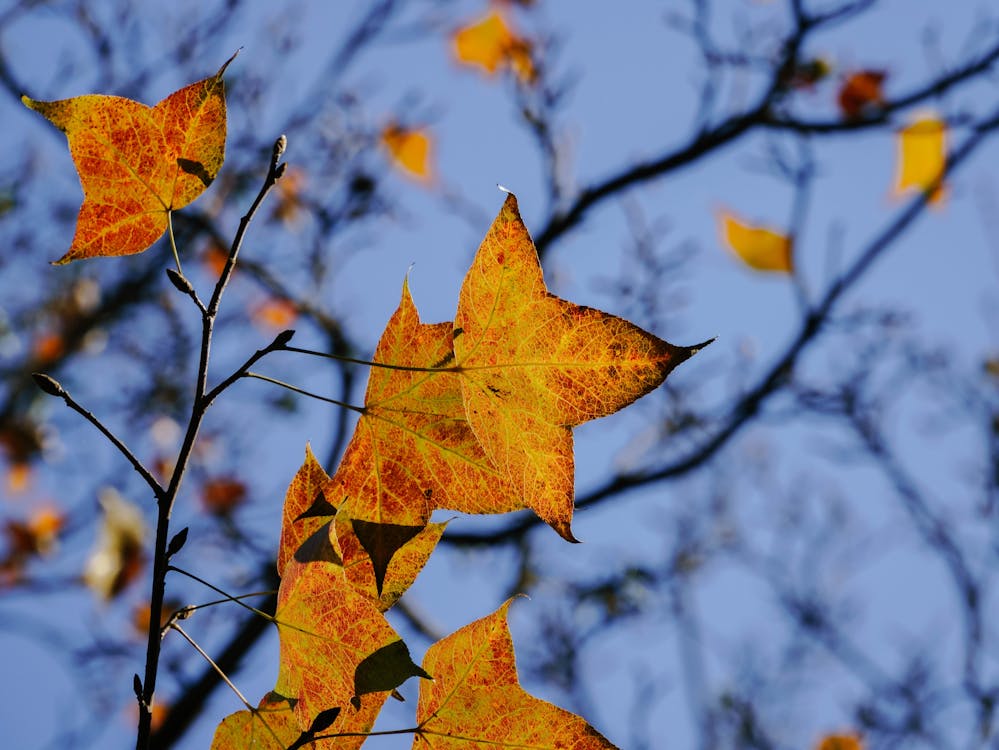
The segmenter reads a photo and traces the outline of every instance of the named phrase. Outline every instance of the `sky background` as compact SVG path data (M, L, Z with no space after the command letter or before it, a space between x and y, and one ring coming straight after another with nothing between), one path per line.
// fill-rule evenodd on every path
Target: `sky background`
M275 87L252 113L230 108L230 130L277 135L286 104L339 84L363 94L362 111L373 123L399 118L433 133L436 183L429 189L392 170L377 151L399 211L343 239L328 296L353 338L372 347L396 304L405 274L424 321L449 320L471 255L503 200L497 183L517 193L527 226L534 230L548 208L535 147L517 118L506 84L457 66L446 34L486 12L486 2L448 2L432 12L418 2L392 33L333 82L325 79L328 51L366 4L256 2L211 41L201 39L190 54L207 76L238 47L242 50L226 76L230 90L276 52L269 32L293 16L295 40L267 73ZM633 302L614 291L613 281L630 273L628 211L638 211L659 228L662 245L690 256L663 288L668 307L654 332L680 345L718 336L716 344L670 376L691 387L705 408L719 406L738 384L751 384L798 329L797 298L787 278L750 272L719 244L716 213L725 207L753 221L786 226L792 210L789 186L765 173L767 138L753 135L679 172L599 206L544 259L549 287L562 297L628 317ZM573 84L557 127L571 154L569 183L581 187L690 138L701 69L691 41L667 27L669 14L688 12L687 2L561 3L540 1L530 10L511 13L523 32L557 35L553 68ZM999 210L995 172L999 145L991 143L952 181L944 207L928 212L844 303L905 309L918 333L952 361L972 368L997 339L996 281L999 255L981 213ZM774 492L793 494L796 487L821 486L843 497L860 531L852 552L865 562L862 573L833 582L864 604L854 633L861 643L881 644L889 664L905 646L952 627L940 566L905 543L877 544L897 518L877 500L885 489L872 471L814 462L839 455L845 437L818 427L771 432L764 423L749 430L732 450L731 460L760 455ZM22 594L0 595L0 648L8 677L0 691L0 724L10 748L49 748L65 724L91 725L79 683L33 622L113 630L128 613L96 605L86 591L47 598L39 609ZM796 99L795 106L815 118L835 118L835 77L853 68L885 68L889 97L914 85L975 46L975 22L988 3L897 0L882 3L862 21L824 35L812 53L834 61L833 79ZM815 293L889 222L902 204L890 196L897 159L892 134L883 131L815 139L819 176L795 257L805 289ZM642 717L630 715L637 670L662 685L679 682L677 634L648 618L634 628L611 630L588 652L583 676L591 695L589 720L619 746L628 747L634 721L667 728L656 747L689 747L690 716L679 689L665 691ZM597 511L580 513L573 528L585 544L568 548L550 533L537 547L557 586L563 576L597 574L606 560L657 559L683 505L702 503L720 477L702 476L657 490L629 493ZM766 659L777 621L771 591L743 569L714 568L698 589L697 607L711 637L710 673L719 678L743 659ZM62 98L93 91L80 31L60 14L41 10L0 29L2 53L35 99ZM412 600L442 634L495 610L509 574L507 552L470 555L442 548L412 590ZM283 489L301 461L306 440L328 442L333 420L326 407L309 406L309 418L256 430L254 455L233 444L219 449L236 465L249 459L267 475L240 521L275 543ZM658 399L651 395L626 412L577 429L577 490L597 485L610 467L632 462ZM7 143L33 149L46 175L43 194L27 195L25 212L79 188L62 136L6 94L0 101L0 116ZM894 419L900 441L911 445L935 492L944 498L965 486L970 435L950 434L946 448L926 450L936 403L920 403L917 396ZM836 674L828 692L811 690L787 701L794 724L787 746L807 746L822 733L847 726L843 708L855 685ZM19 507L62 492L64 481L123 468L117 458L89 432L83 444L64 445ZM715 32L731 41L740 26L781 26L784 4L733 0L717 3ZM122 661L120 711L109 711L92 746L126 747L133 730L128 705L133 667ZM274 685L278 640L273 636L236 680L252 702ZM184 39L200 21L198 3L151 8L145 21L172 39ZM219 690L182 747L207 747L218 720L240 707L233 695ZM296 255L294 227L251 231L245 253ZM512 620L517 648L531 648L542 590L533 600L514 604ZM845 339L805 358L807 372L833 374L853 356ZM188 82L166 66L131 94L151 104ZM306 119L288 134L287 162L309 173L310 155L296 146L330 123ZM326 383L319 365L310 361L261 367L322 391ZM735 74L719 95L722 112L752 101L758 81ZM41 226L51 253L21 260L36 275L69 244L65 227ZM97 404L103 363L97 355L71 377ZM766 485L753 479L740 496L746 518L768 506ZM207 576L225 552L197 552L192 540L183 563ZM226 394L230 411L263 396L265 385L249 382ZM939 103L954 113L995 89L970 87L964 97ZM274 334L247 335L222 350L251 352ZM210 652L213 643L212 618L190 622ZM163 243L128 263L169 262ZM389 705L384 728L406 724L405 706ZM23 300L39 292L16 283L17 265L2 270ZM492 519L457 519L453 527L465 532L497 522ZM532 693L562 703L558 690L530 683ZM440 34L416 34L411 23L437 21ZM67 551L67 569L87 553L84 543ZM409 747L397 738L369 742L372 748ZM9 148L0 152L0 169L18 162ZM407 637L418 661L427 643ZM321 346L306 329L295 344ZM757 529L761 539L780 532L767 522ZM410 711L417 697L411 682L404 690Z

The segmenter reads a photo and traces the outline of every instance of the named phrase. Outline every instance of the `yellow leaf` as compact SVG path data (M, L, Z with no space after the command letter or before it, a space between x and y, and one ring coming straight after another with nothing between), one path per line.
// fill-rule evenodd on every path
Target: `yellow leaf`
M718 216L723 243L729 247L734 253L750 267L757 270L790 273L793 267L792 252L792 239L787 235L770 228L745 223L729 211L721 211Z
M431 138L426 131L417 129L406 129L392 122L383 129L381 136L382 143L388 152L394 165L404 173L422 182L427 182L431 181L430 153L432 145Z
M945 189L943 184L933 187L944 171L946 164L947 140L947 127L945 122L933 113L927 113L920 116L899 132L897 140L898 148L898 165L894 193L897 198L911 191L926 191L932 189L932 193L929 199L931 203L938 204L944 199Z
M458 30L453 36L453 48L456 59L461 63L479 67L487 74L491 76L503 69L509 67L521 81L528 84L533 83L537 75L531 56L532 45L529 41L515 33L499 11L492 11L480 20Z
M487 457L514 486L524 503L568 541L574 541L570 528L573 510L574 470L572 427L617 411L660 385L672 369L708 343L690 347L677 347L618 317L561 299L548 291L533 241L521 219L515 196L509 195L485 237L461 287L453 334L453 347L467 421Z
M143 545L146 534L146 525L140 509L111 488L105 488L101 493L99 499L103 514L102 526L96 544L85 564L83 575L84 583L93 591L107 601L113 598L140 574L144 563Z

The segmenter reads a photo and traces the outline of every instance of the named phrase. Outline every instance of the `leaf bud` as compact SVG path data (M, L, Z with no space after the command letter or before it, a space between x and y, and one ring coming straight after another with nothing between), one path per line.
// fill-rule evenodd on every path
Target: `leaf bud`
M193 288L189 280L179 272L172 268L166 269L166 273L170 281L177 290L187 295L191 295L193 292Z
M58 397L64 397L65 391L59 382L47 374L37 372L31 375L37 387L47 394Z
M275 163L279 160L286 150L287 144L287 139L286 135L282 134L276 140L273 146L272 158Z

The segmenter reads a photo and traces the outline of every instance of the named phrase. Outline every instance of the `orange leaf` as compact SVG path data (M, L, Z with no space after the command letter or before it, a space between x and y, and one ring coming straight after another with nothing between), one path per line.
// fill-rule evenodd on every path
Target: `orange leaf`
M790 273L793 268L792 250L793 244L790 237L771 228L746 224L731 212L721 211L718 216L723 241L738 257L754 270Z
M345 502L349 518L373 523L412 526L425 526L431 510L438 507L474 513L499 513L525 507L509 481L489 461L466 420L458 374L447 368L453 364L451 323L422 324L408 288L404 282L400 305L386 326L372 361L407 368L445 368L437 371L427 371L373 367L370 374L363 413L328 492L335 502Z
M414 581L438 543L446 527L447 523L431 523L422 528L415 527L415 533L400 544L390 544L386 554L369 550L371 537L378 539L377 530L370 528L379 525L351 520L343 512L334 519L333 528L345 575L352 585L377 603L380 610L384 612L393 606ZM363 530L360 537L356 532L357 528ZM369 535L364 540L365 526Z
M230 516L235 509L245 502L247 491L246 485L240 480L229 477L218 477L207 481L202 486L201 491L202 506L210 514L221 517Z
M844 79L840 87L837 99L840 109L845 119L855 119L881 106L884 102L882 86L887 75L886 71L872 70L864 70L850 74Z
M336 513L336 508L328 502L324 489L329 481L329 477L312 452L311 446L307 445L304 461L287 489L284 505L281 536L277 558L278 575L283 576L285 567L301 547L303 543L328 523Z
M70 150L79 174L84 196L72 245L58 263L96 256L118 256L142 252L154 243L167 228L167 213L186 206L198 197L217 175L225 158L226 112L222 75L232 58L213 76L175 92L152 108L119 96L89 95L49 102L36 101L24 96L21 102L44 116L67 135Z
M265 328L281 331L288 328L295 323L298 313L297 307L291 301L284 299L269 299L253 309L251 316L254 322Z
M389 692L412 676L426 676L411 660L407 649L371 599L355 589L346 579L341 566L325 562L302 563L292 560L285 567L278 598L276 617L281 645L281 664L275 692L296 700L294 709L302 729L307 729L321 712L339 706L345 717L370 726Z
M240 711L230 715L221 722L214 736L210 750L287 750L290 746L307 750L353 750L361 745L367 737L335 737L336 733L366 732L371 726L351 725L342 712L331 712L332 722L328 718L320 717L317 731L303 732L289 700L272 691L262 699L256 709ZM306 733L322 738L328 735L335 735L330 739L320 739L302 742Z
M489 459L515 487L523 502L567 540L573 541L570 525L573 511L574 473L572 426L615 412L659 386L673 368L704 346L676 347L620 318L558 298L547 291L535 247L521 219L515 197L510 194L481 245L462 285L454 327L454 348L467 420Z
M522 82L530 84L536 79L537 73L531 57L532 44L514 32L500 12L494 10L478 21L456 31L453 37L453 49L456 59L461 63L479 67L490 76L507 67L511 68Z
M934 113L924 113L900 131L897 139L898 149L898 165L894 190L895 196L901 196L912 190L925 191L932 189L932 193L929 199L931 203L939 204L945 196L945 186L936 184L946 167L947 139L947 124Z
M392 122L384 128L381 135L381 140L396 167L406 174L422 182L428 182L431 178L430 153L432 145L431 138L427 132L423 130L403 128Z
M520 686L516 671L514 648L506 620L509 600L495 612L461 629L430 647L422 665L435 679L421 683L417 714L417 737L425 743L415 742L413 747L483 749L500 746L542 749L571 748L575 750L593 750L615 747L580 717L528 694Z
M816 750L863 750L864 744L859 736L854 734L836 734L826 736L820 740L816 747Z

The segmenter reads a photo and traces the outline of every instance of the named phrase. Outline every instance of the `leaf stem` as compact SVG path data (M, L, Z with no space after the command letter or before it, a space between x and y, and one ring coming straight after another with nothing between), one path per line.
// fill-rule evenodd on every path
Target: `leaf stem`
M247 709L253 711L254 707L249 703L245 697L224 672L200 646L197 642L182 629L181 626L175 622L170 624L170 628L178 632L208 663L237 696Z
M281 387L296 393L307 396L311 398L336 405L363 415L367 411L364 407L360 407L338 400L316 394L283 381L251 371L247 371L241 376L245 377L258 379Z
M185 576L199 583L224 597L223 602L232 602L265 619L272 622L277 622L275 617L263 611L249 605L240 600L252 596L268 594L273 592L258 592L241 596L232 596L225 591L202 578L181 568L169 564L167 571L173 571ZM211 602L210 604L222 603L220 602ZM198 605L203 607L208 605Z
M175 239L175 236L172 219L172 209L167 209L168 234L171 248L175 261L178 273L183 277L183 272Z
M298 347L284 346L282 350L359 365L392 370L419 372L458 372L465 368L455 365L444 367L428 367L397 365L390 363L372 361Z

